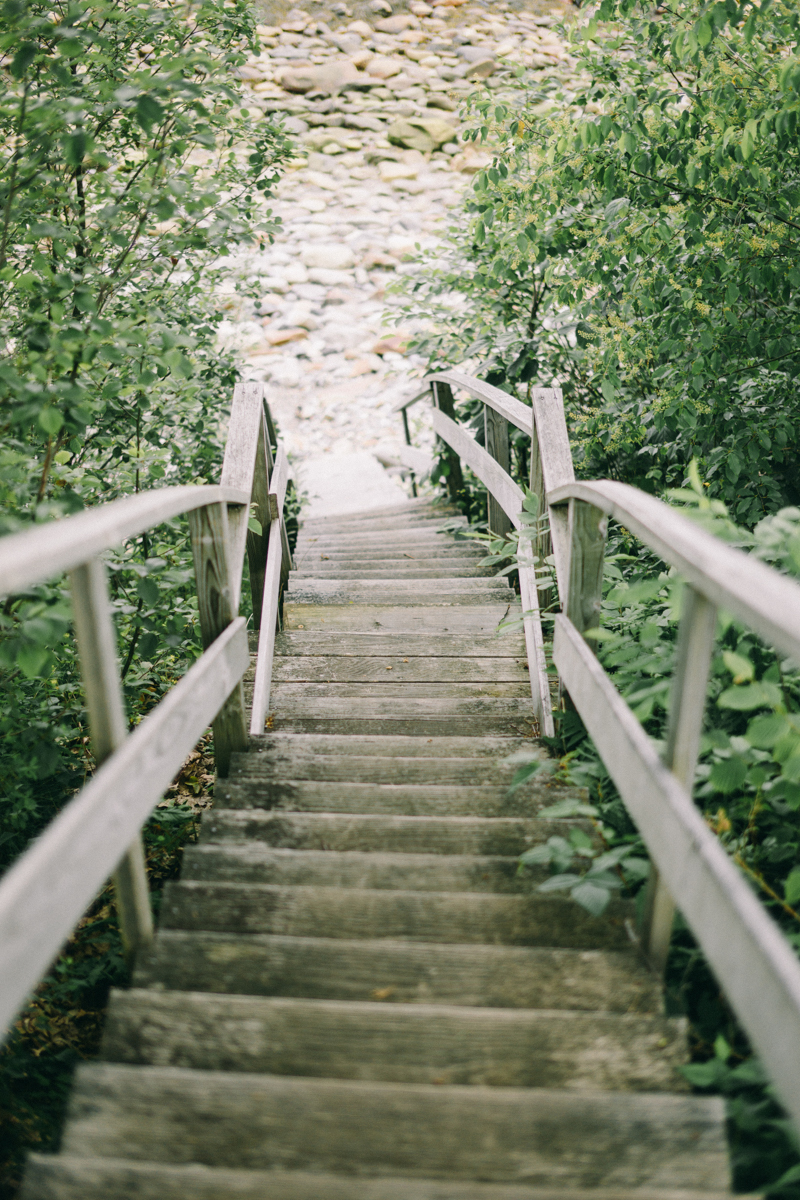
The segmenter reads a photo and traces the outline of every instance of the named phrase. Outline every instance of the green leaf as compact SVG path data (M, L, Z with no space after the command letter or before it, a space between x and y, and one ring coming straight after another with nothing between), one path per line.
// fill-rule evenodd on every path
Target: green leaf
M753 747L760 749L770 749L783 737L791 732L791 728L785 717L779 715L760 716L751 720L747 728L746 738Z
M160 593L157 585L151 578L143 577L138 580L136 589L139 596L145 604L150 607L155 606L158 602Z
M550 864L552 853L550 846L545 844L530 849L524 852L519 859L520 863L527 865L533 865Z
M793 906L800 898L800 865L791 871L784 883L784 897L787 903Z
M539 886L537 890L544 893L569 889L581 881L581 876L573 873L553 875L546 881Z
M43 674L45 667L51 659L52 655L47 646L34 643L27 643L18 649L15 658L16 664L24 676L29 679L34 679Z
M256 534L261 535L263 531L261 523L256 518L251 516L248 520L248 530Z
M782 695L780 690L776 685L762 681L744 686L735 686L724 691L717 700L718 707L738 711L750 711L763 707L775 707L782 702Z
M782 1191L789 1185L800 1183L800 1164L796 1164L783 1173L780 1178L767 1186L760 1185L760 1191L766 1194Z
M739 790L744 782L747 774L747 762L740 756L734 755L729 758L716 762L710 772L709 781L716 791L726 794Z
M738 684L752 681L754 677L754 666L750 660L731 651L723 651L723 660L726 668L734 677L734 683Z
M136 120L147 134L155 123L160 123L164 116L164 109L158 101L147 93L143 93L138 98L136 104Z
M62 427L64 422L62 414L56 409L52 407L45 407L38 415L38 423L43 430L51 436L57 434Z
M611 891L597 883L586 879L571 889L571 896L576 902L593 916L600 917L607 907L611 898Z

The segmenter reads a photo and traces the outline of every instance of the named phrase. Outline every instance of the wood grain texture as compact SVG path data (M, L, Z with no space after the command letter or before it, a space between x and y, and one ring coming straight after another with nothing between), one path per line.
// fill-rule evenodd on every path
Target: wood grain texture
M574 500L570 502L569 517L569 580L566 593L561 593L565 615L581 633L599 626L602 595L603 569L607 528L607 520L602 510Z
M131 732L117 751L100 767L86 787L70 802L0 881L0 1027L6 1028L48 966L165 791L176 772L250 664L244 620L238 617L147 717Z
M484 404L484 420L485 448L487 452L498 464L502 471L509 475L510 468L508 426L508 421L491 407ZM499 537L506 537L513 527L513 523L501 506L489 492L488 499L488 524L490 532Z
M262 383L240 381L235 385L220 484L243 490L257 507L256 516L264 528L268 522L268 510L266 492L266 458L263 444L259 447L263 434ZM250 544L251 579L254 560L256 568L256 587L263 571L263 556L265 548L259 535L252 534L248 539L248 523L250 511L249 506L228 511L232 606L234 611L238 613L243 563L246 543ZM256 464L259 463L261 477L257 484Z
M734 614L769 643L800 663L800 585L749 555L726 544L656 498L627 485L612 480L590 483L575 482L548 494L548 503L558 505L575 498L597 507L621 523L680 573L682 577L713 604Z
M800 964L793 950L704 821L688 793L659 758L651 742L576 629L565 617L557 618L553 657L580 715L643 838L670 894L676 898L679 907L791 1116L800 1124Z
M513 524L517 526L524 498L521 490L510 477L476 440L460 426L440 411L435 410L433 416L434 429L439 436L456 451L459 456L489 490Z
M81 564L157 524L212 503L247 504L250 495L237 489L210 486L178 486L149 491L110 502L69 517L3 537L0 541L0 595L12 595Z
M446 382L436 382L431 384L431 390L434 407L434 420L438 412L454 422L455 416L455 410L451 388ZM446 450L446 455L449 467L447 478L447 485L451 501L456 502L463 492L464 483L458 454L451 448ZM445 446L449 445L445 438Z
M324 655L367 658L387 656L437 658L463 660L467 658L524 658L525 646L519 632L462 635L431 632L402 632L390 633L354 631L343 634L332 632L286 630L277 637L276 650L280 656L309 656Z
M482 401L506 420L530 436L533 420L531 409L506 392L456 369L440 372L427 377L430 382L444 384L467 391L469 395Z
M201 634L204 648L208 648L231 623L234 617L233 588L231 579L227 508L222 504L215 504L189 513L189 520L196 579ZM231 755L247 747L247 732L243 689L240 681L213 719L215 761L218 775L224 777L228 771Z
M532 487L543 502L547 493L574 480L574 472L568 433L566 425L561 389L532 388L531 398L535 423L535 443L531 454ZM568 514L565 508L551 506L549 510L550 538L555 559L556 575L562 602L567 590L569 551Z
M111 616L106 569L102 561L96 558L70 572L70 580L75 628L93 751L98 766L109 759L123 744L128 733L116 649L116 638ZM130 963L138 950L150 944L153 937L153 923L142 839L138 832L117 866L114 878L116 902L125 957Z

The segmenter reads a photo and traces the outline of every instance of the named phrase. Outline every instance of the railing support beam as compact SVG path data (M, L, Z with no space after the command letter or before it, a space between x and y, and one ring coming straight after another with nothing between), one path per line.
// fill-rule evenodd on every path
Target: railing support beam
M207 649L231 622L235 615L229 569L228 508L222 504L213 504L189 513L189 521L194 562L203 648ZM213 721L214 745L217 773L221 778L228 774L232 754L247 749L248 741L243 686L240 680Z
M447 486L451 501L457 502L464 490L464 481L458 454L445 443L446 456L448 464ZM431 382L431 388L434 407L439 409L446 416L455 421L456 417L452 391L449 384L438 382Z
M683 609L678 639L676 666L672 684L666 749L663 761L690 796L693 790L716 628L716 607L691 586L685 585L683 593ZM640 935L645 954L652 968L659 974L663 974L668 956L674 919L675 905L654 865L651 869L646 887L645 904Z
M484 405L484 417L485 449L498 464L506 474L510 474L508 422L489 405ZM513 527L512 522L490 491L487 491L487 514L489 531L498 538L506 538Z
M98 767L120 747L128 736L116 648L116 637L111 615L105 564L98 557L70 571L75 627L94 757ZM141 833L134 839L113 875L124 955L130 963L138 951L153 941L153 924Z

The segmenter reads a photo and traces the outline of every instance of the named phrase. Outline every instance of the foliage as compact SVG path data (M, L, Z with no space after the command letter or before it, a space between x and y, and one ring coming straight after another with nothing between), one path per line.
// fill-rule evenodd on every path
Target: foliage
M228 406L238 371L233 357L216 348L216 330L222 313L215 262L236 242L268 238L275 222L266 204L289 144L278 126L244 108L235 73L254 37L253 14L244 0L191 0L169 5L121 0L75 0L57 5L9 0L3 8L0 108L0 531L8 532L147 487L218 479ZM0 867L11 860L92 770L66 592L59 581L7 600L0 614L2 825ZM193 580L184 523L176 521L130 543L109 559L129 717L135 724L199 653Z
M414 308L435 318L435 329L417 341L433 363L482 360L485 377L525 398L529 386L563 385L579 470L586 476L615 476L654 492L678 485L695 457L739 525L751 526L766 514L798 501L797 377L800 372L800 317L796 300L800 192L796 185L800 17L787 1L760 6L671 0L657 8L631 0L604 0L600 14L580 20L572 37L580 81L567 90L554 82L520 82L515 98L502 103L477 94L472 135L496 150L492 166L478 175L462 221L451 230L447 262L408 283Z

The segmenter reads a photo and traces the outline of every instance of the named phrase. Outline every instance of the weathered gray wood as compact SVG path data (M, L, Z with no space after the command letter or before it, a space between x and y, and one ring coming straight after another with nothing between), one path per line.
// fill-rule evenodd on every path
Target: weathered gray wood
M128 734L117 657L116 638L111 617L105 564L98 558L94 558L84 565L73 569L70 574L75 630L94 756L99 767L123 745ZM125 956L131 962L138 951L153 940L153 923L141 836L138 832L116 868L114 878L116 901ZM108 863L109 870L115 863Z
M531 394L534 422L534 436L531 449L531 487L540 499L540 512L544 513L546 493L570 483L574 480L574 471L564 412L561 388L534 388ZM554 555L557 581L562 599L566 595L569 553L568 514L565 508L551 506L549 510L549 537ZM541 553L547 552L547 545L543 538L541 545Z
M491 580L485 581L494 586L484 587L457 587L451 585L460 584L483 583L483 580L463 580L443 579L439 588L424 586L417 588L395 588L391 585L396 581L365 580L355 584L345 581L313 579L309 581L299 580L286 595L287 603L330 606L343 605L377 605L439 607L484 605L494 599L499 602L508 597L510 601L517 599L504 578L497 585ZM408 582L430 585L430 580Z
M326 546L317 542L305 542L295 555L298 561L298 569L303 569L302 564L309 562L329 563L352 561L368 565L372 562L388 561L406 563L410 566L417 564L425 569L430 568L432 560L448 564L452 562L474 565L477 560L484 556L484 547L476 542L464 538L446 540L441 536L435 539L425 539L410 544L392 545L358 545L350 547L331 542Z
M430 399L431 395L431 390L427 387L426 388L408 399L402 400L394 404L390 410L393 414L399 412L403 412L420 401L426 399Z
M659 758L647 736L579 634L565 617L557 618L553 656L572 699L647 846L669 892L676 897L682 913L774 1083L781 1100L796 1122L800 1123L800 965L793 950L708 827L684 788Z
M163 927L229 932L341 938L397 938L440 943L484 943L510 945L543 945L582 949L620 949L630 941L624 922L633 918L633 903L614 899L601 919L592 917L567 896L537 893L521 896L304 887L285 888L255 884L184 882L166 884L161 913Z
M60 521L32 527L0 539L0 595L12 595L73 568L156 525L189 511L214 503L248 504L249 495L237 489L209 486L168 487L123 498L85 511Z
M284 1200L734 1200L729 1192L640 1189L631 1192L622 1188L581 1190L528 1187L524 1184L498 1184L400 1178L376 1179L294 1171L244 1171L235 1169L141 1163L120 1159L79 1158L66 1156L30 1155L26 1174L31 1190L22 1189L21 1200L107 1200L111 1195L116 1200L262 1200L272 1194Z
M319 578L345 580L424 580L488 578L496 573L491 567L453 566L441 564L427 568L409 565L396 566L397 561L403 563L409 560L383 560L383 565L373 566L369 559L365 561L367 565L359 566L357 562L345 560L342 564L321 561L315 560L307 563L307 569L293 571L293 578L301 580Z
M311 997L453 1005L625 1012L660 1012L661 995L652 973L646 970L631 947L616 951L580 951L561 948L431 944L384 940L376 941L255 935L243 936L165 930L138 963L135 981L140 987L156 984L166 987L222 993Z
M480 480L484 483L500 506L514 524L518 524L524 498L521 490L483 447L479 446L475 439L460 426L439 410L434 410L433 421L435 431L458 455Z
M562 592L562 601L565 613L574 626L582 633L599 626L602 595L603 567L607 529L607 520L602 510L578 501L571 501L569 516L569 580L566 593Z
M452 576L442 576L430 578L361 578L358 587L349 580L343 580L336 574L325 576L307 573L300 577L294 573L287 593L316 591L322 595L334 595L340 591L351 595L361 592L385 591L400 597L407 593L435 597L441 595L466 594L478 592L483 595L498 592L505 596L510 595L508 577L472 575L468 577Z
M459 739L448 739L448 745L457 744L447 756L428 757L419 752L424 748L430 749L425 739L422 747L410 745L413 739L401 739L396 753L391 753L386 744L390 739L378 739L382 754L370 753L372 747L361 739L347 739L344 747L337 745L334 737L281 736L272 734L264 751L255 746L249 754L236 757L229 782L237 782L243 779L270 779L275 786L286 780L325 780L349 783L356 787L366 784L384 783L407 787L413 784L474 786L478 784L506 789L510 785L516 766L505 762L504 757L522 747L530 751L532 758L547 763L547 753L536 744L514 738L510 744L501 739L490 739L497 747L492 755L463 752L459 757ZM547 795L556 794L562 798L564 785L556 785L549 772L543 771L533 777L522 791L527 797L529 788ZM568 788L571 798L585 799L582 789ZM219 793L224 797L227 788Z
M494 684L504 682L524 683L528 681L528 669L524 658L504 657L437 657L398 655L379 657L357 657L351 652L350 656L276 656L273 677L275 682L308 682L324 683L383 682L389 677L400 682L465 682Z
M711 662L716 632L716 608L691 587L686 587L683 596L683 608L671 697L665 762L685 790L692 795ZM674 902L653 867L648 882L642 930L642 941L651 964L656 971L664 973L673 925Z
M304 518L304 526L311 527L325 524L328 520L356 521L372 518L378 513L384 516L425 513L432 515L459 515L459 510L440 496L433 495L414 499L408 499L396 504L382 506L377 510L372 508L345 514L337 514L331 517L321 516Z
M279 613L280 590L286 564L284 541L285 533L282 516L288 477L288 462L284 449L280 445L270 483L279 515L270 528L264 586L257 662L251 712L250 735L263 733L269 702L273 663L275 639Z
M541 736L550 737L555 736L543 631L541 622L535 566L530 562L530 554L524 546L519 556L519 566L518 570L523 617L523 625L529 668L529 684Z
M498 464L505 474L509 474L510 467L508 425L506 419L485 403L484 408L484 422L485 448L487 452ZM503 509L490 492L487 497L488 511L488 526L490 531L499 537L506 537L513 527L512 522Z
M202 640L204 648L208 648L231 623L235 615L233 599L234 590L231 576L227 508L220 503L191 512L189 518L197 591ZM242 684L238 683L213 719L214 750L217 773L221 778L227 774L231 755L247 747L247 731Z
M526 434L530 435L532 424L532 414L529 408L511 395L483 381L470 376L455 368L426 377L429 382L449 385L466 391L473 397L482 401L506 421L514 425Z
M319 605L296 603L287 600L284 606L285 630L317 630L329 632L336 630L350 630L358 632L406 631L410 633L435 630L443 634L463 634L468 630L476 635L494 634L499 623L516 610L516 604L489 604L456 606L432 605L424 607L367 604L359 605Z
M462 660L466 658L499 657L524 658L525 651L524 642L518 632L462 635L432 632L401 632L391 633L355 631L344 634L286 630L276 638L276 653L281 656L307 656L318 655L360 657L385 656L437 658Z
M410 680L397 678L393 670L389 673L384 668L381 676L374 680L361 680L326 682L321 680L273 682L273 702L277 707L292 702L323 697L343 700L349 697L386 697L401 700L417 698L465 699L471 697L529 697L529 678L502 681L494 680Z
M434 429L437 414L442 414L454 423L455 415L455 409L451 390L448 384L441 382L433 382L431 386L431 393L434 407ZM446 452L448 464L447 485L451 501L456 502L464 489L463 476L458 454L449 448ZM443 439L448 446L447 439Z
M184 677L127 737L120 748L100 767L91 780L0 880L0 1028L6 1028L145 821L184 760L249 665L245 621L238 617Z
M251 745L255 754L288 753L368 756L373 757L415 757L438 761L442 758L499 758L521 747L523 742L518 739L508 740L502 737L481 735L476 733L466 737L448 737L421 741L417 738L404 736L362 736L351 741L335 736L313 736L271 732L251 740ZM261 759L237 756L236 765L257 764ZM525 743L537 755L545 753L537 742Z
M668 1178L672 1187L725 1188L729 1180L721 1098L609 1092L598 1105L596 1092L571 1093L566 1090L431 1086L420 1084L376 1083L253 1075L231 1073L108 1064L81 1064L76 1074L76 1090L63 1144L67 1153L101 1157L115 1147L131 1158L166 1162L338 1172L514 1182L551 1186L555 1176L562 1186L653 1186Z
M675 1068L687 1056L683 1023L660 1016L474 1009L464 1006L422 1006L258 997L220 997L135 990L113 993L104 1043L105 1058L115 1062L192 1069L418 1083L624 1091L679 1092L689 1089ZM225 1027L225 1039L218 1039L219 1028Z
M220 484L246 492L256 506L256 517L265 529L269 521L269 513L266 486L266 460L263 437L262 383L241 381L235 385ZM248 538L248 523L250 511L249 506L230 510L228 515L232 605L233 611L238 613L245 545L248 545L252 580L254 565L257 589L263 572L263 563L266 547L265 541L252 533Z
M576 498L601 508L654 550L665 561L676 568L680 575L713 604L734 614L768 642L800 663L800 585L754 558L726 544L656 498L627 485L612 480L593 483L576 482L547 495L548 503L559 505Z
M378 532L391 529L406 528L413 534L416 530L435 529L446 523L449 525L455 522L466 526L466 519L449 504L445 512L441 509L417 510L384 513L383 509L377 509L370 515L360 515L356 518L345 515L311 519L303 522L303 532L318 533Z
M199 847L263 846L291 851L319 851L323 853L358 853L363 859L374 853L423 855L432 860L458 855L518 856L532 846L544 843L550 836L566 836L571 828L579 827L591 835L590 822L555 820L532 817L490 816L414 816L391 814L304 812L281 810L219 808L203 824L203 839ZM558 1006L572 1007L566 995Z

